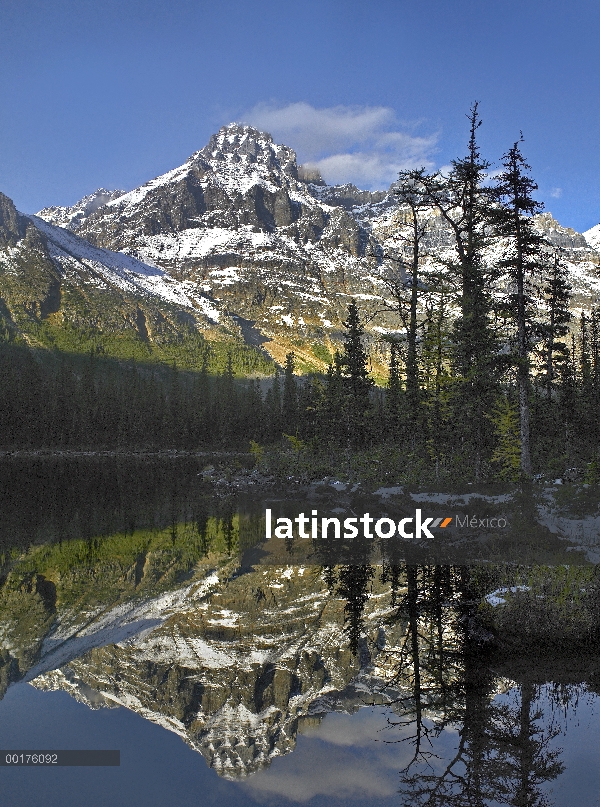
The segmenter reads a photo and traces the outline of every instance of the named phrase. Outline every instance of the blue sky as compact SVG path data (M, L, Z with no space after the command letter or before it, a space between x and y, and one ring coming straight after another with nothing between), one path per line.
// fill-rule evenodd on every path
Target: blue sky
M600 222L600 3L595 0L361 0L219 0L0 0L0 188L26 213L51 204L69 204L98 187L130 189L181 163L223 124L240 119L270 130L276 139L298 150L299 161L319 164L327 181L353 181L364 187L385 187L400 167L421 164L439 168L465 152L469 104L478 99L483 120L480 139L483 154L495 164L523 130L524 150L540 188L538 196L562 224L584 230Z

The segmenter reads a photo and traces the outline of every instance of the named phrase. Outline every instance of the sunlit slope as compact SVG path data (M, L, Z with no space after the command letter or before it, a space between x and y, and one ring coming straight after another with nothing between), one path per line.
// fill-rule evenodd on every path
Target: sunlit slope
M232 318L218 312L209 298L184 283L172 280L164 271L125 254L95 247L67 229L52 225L40 218L22 216L6 196L0 195L0 313L4 338L20 341L36 348L51 348L70 353L94 353L146 362L176 363L185 369L200 369L207 360L211 369L222 369L228 356L245 372L270 373L272 368L268 359L258 348L244 344L240 326Z

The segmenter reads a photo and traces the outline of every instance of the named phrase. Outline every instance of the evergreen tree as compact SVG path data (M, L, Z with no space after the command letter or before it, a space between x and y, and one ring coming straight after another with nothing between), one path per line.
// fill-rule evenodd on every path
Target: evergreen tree
M325 443L333 442L339 444L349 441L350 431L350 426L347 420L348 410L342 372L342 360L340 354L336 352L333 363L328 367L319 407L319 435Z
M455 276L460 287L459 297L460 315L456 321L454 331L454 363L456 373L460 381L454 401L453 426L462 442L472 445L476 480L480 475L482 461L492 442L491 426L485 415L491 409L497 385L495 361L497 344L491 321L492 303L490 292L491 271L484 261L484 250L489 243L493 196L492 189L484 185L490 163L481 157L476 135L481 122L476 102L469 112L470 132L466 158L454 160L447 176L423 174L421 179L423 196L438 211L453 237L456 259L448 262L449 272Z
M567 359L568 355L568 347L564 339L569 332L569 327L572 317L570 309L571 287L568 281L567 269L558 250L554 249L549 258L546 273L543 279L545 283L543 290L546 298L547 317L545 322L540 326L544 345L543 351L546 379L546 395L551 400L553 386L556 376L561 374L560 369Z
M530 357L532 335L535 331L534 281L540 270L540 254L543 238L534 227L533 216L542 210L542 205L533 199L531 194L539 187L528 174L530 167L523 158L520 149L521 137L503 157L504 170L497 179L496 190L499 206L495 209L494 222L496 230L504 243L503 256L499 262L499 268L506 273L512 288L507 300L507 312L516 329L516 344L513 353L516 366L519 402L520 442L520 467L524 475L531 476L532 471L530 447L530 420L531 372Z
M400 172L392 190L404 212L404 222L395 232L396 249L393 255L389 255L380 274L380 278L393 300L392 308L399 316L406 335L406 359L405 363L406 385L406 403L410 420L415 427L419 421L420 391L418 353L418 333L419 293L422 288L420 277L421 264L424 254L423 244L429 229L429 214L432 204L423 184L424 179L430 179L422 168L414 170Z
M390 344L390 353L388 387L385 399L385 405L387 425L387 433L392 440L396 440L400 437L401 429L401 400L402 392L399 361L399 347L397 343L392 341Z
M286 360L284 372L284 380L282 410L282 417L285 430L291 434L295 434L298 427L298 393L296 381L294 374L295 364L294 352L291 352L286 355Z
M598 429L597 422L598 415L596 401L591 350L590 330L585 312L583 310L580 315L579 334L579 385L577 423L577 432L583 455L589 456L594 450L596 445Z
M592 308L590 315L590 345L592 369L592 376L595 393L596 405L600 400L599 396L600 390L600 312L598 308Z
M345 380L344 410L345 409L349 441L355 444L362 444L365 440L367 428L367 415L370 404L370 393L373 383L367 367L367 355L363 345L364 328L361 324L358 309L353 299L348 307L348 317L342 324L346 330L344 337L344 350L339 364Z
M238 399L234 378L232 355L228 353L226 365L222 373L217 379L216 392L213 402L214 410L212 420L216 427L213 437L223 440L234 436L239 437L238 430Z
M579 335L579 340L580 348L579 352L580 362L580 376L583 388L590 388L592 381L592 364L590 354L589 333L588 331L587 318L583 309L580 314Z
M273 441L277 441L281 439L283 430L282 413L281 388L279 370L277 369L271 386L268 390L265 399L265 407L269 425L269 438Z
M571 333L571 343L561 367L561 375L559 391L560 418L564 431L564 454L567 465L572 465L574 459L575 429L577 401L576 366L576 350L575 335Z
M448 445L449 431L447 427L448 419L448 402L452 381L449 369L451 341L449 307L450 301L450 291L444 271L428 273L428 289L425 302L426 314L422 350L422 375L428 394L428 421L426 429L428 437L429 453L435 462L436 478L439 477L441 457L445 450L452 451L453 446Z

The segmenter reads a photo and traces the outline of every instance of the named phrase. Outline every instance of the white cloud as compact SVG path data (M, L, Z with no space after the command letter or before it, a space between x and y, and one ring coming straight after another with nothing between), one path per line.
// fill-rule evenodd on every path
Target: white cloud
M432 168L431 156L437 143L437 135L417 136L401 131L394 111L388 107L337 106L318 109L303 101L279 107L263 103L258 104L243 117L245 121L272 134L276 141L290 146L296 150L299 162L318 168L327 182L333 184L348 182L372 189L384 188L397 179L398 172L403 169L423 166Z
M308 737L300 737L295 751L284 759L275 759L271 767L258 773L244 783L254 799L268 803L281 804L281 797L294 802L305 803L318 796L345 800L348 805L357 800L390 798L396 794L399 768L410 759L411 746L388 745L376 741L387 724L384 712L370 713L362 709L362 713L354 716L330 714L316 731L307 731Z
M383 707L370 709L361 709L354 714L329 713L320 725L304 731L292 753L284 757L274 759L271 767L260 771L240 784L259 803L280 807L291 802L305 804L315 797L349 805L397 798L400 771L405 769L413 758L414 746L410 741L414 728ZM435 752L440 755L429 760L430 771L442 773L455 754L458 743L457 732L452 729L442 731L435 741Z
M562 188L556 187L551 189L549 195L553 198L559 199L562 195Z

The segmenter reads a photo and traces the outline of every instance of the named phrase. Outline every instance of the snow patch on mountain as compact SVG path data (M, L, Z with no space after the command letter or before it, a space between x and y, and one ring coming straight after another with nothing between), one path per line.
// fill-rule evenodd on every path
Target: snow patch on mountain
M53 206L42 209L36 215L51 224L73 230L77 229L83 222L87 218L94 213L101 207L125 194L125 190L109 190L100 188L91 194L84 197L72 206Z
M175 233L163 233L147 237L138 249L148 263L161 262L184 261L192 259L201 259L214 254L220 254L224 251L242 253L270 249L276 252L277 248L296 246L290 239L286 239L264 232L255 232L249 224L234 231L224 228L191 228Z
M151 296L176 305L196 310L200 309L205 316L215 323L219 322L221 315L213 302L198 292L196 284L188 281L178 281L150 262L144 262L123 252L115 252L102 248L95 247L68 230L51 224L36 216L31 216L39 230L47 237L50 256L67 270L83 265L97 279L133 295Z
M600 223L593 227L583 233L583 235L587 242L592 248L596 250L600 250Z

